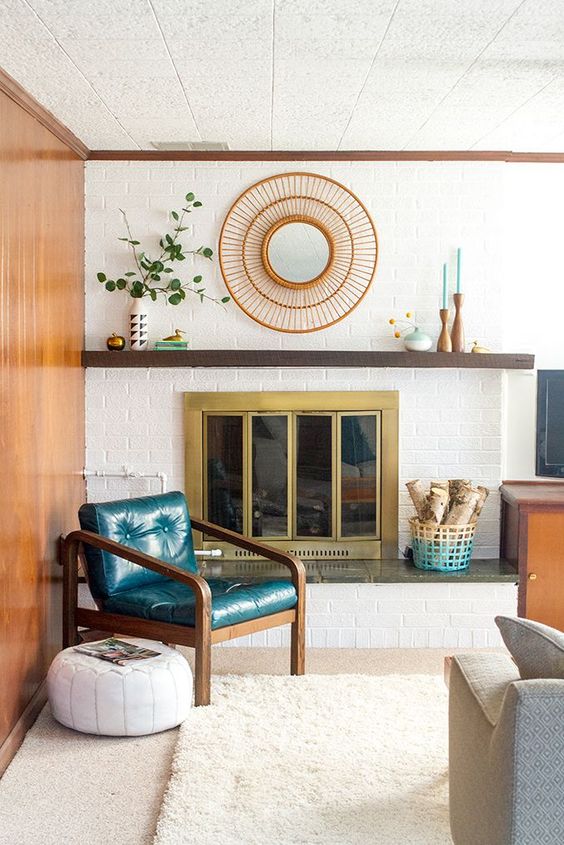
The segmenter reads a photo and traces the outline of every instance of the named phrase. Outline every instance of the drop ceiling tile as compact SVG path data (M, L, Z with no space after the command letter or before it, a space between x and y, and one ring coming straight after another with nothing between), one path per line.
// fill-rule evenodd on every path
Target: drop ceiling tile
M294 144L301 133L303 149L311 149L313 134L319 139L317 143L326 149L335 149L355 103L351 98L351 92L360 90L366 71L366 63L362 61L322 60L310 61L302 59L279 61L275 64L274 85L273 148L286 149Z
M150 45L155 35L154 18L147 0L127 0L127 2L116 2L116 0L26 0L29 4L58 38L82 40L95 37L136 39L140 45Z
M59 48L49 32L33 13L29 6L18 0L1 0L0 52L3 68L33 96L90 147L110 146L119 149L131 147L132 141L72 62Z
M312 63L316 60L356 61L364 60L368 69L396 6L396 0L311 0L307 4L296 0L280 0L276 4L275 22L276 36L275 59L282 61L293 59L303 60L307 57Z

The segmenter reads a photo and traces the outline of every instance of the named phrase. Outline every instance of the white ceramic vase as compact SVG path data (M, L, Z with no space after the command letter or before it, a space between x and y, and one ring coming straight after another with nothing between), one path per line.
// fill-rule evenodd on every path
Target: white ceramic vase
M130 343L130 347L132 351L146 351L148 348L148 309L143 299L139 299L134 307L130 310L129 317Z
M411 351L428 351L432 345L432 339L425 333L418 328L416 328L404 337L404 345L406 350Z

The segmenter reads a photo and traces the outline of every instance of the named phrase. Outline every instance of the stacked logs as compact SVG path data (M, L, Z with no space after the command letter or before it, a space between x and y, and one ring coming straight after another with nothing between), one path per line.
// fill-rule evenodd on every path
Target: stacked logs
M407 482L406 486L415 507L420 522L429 525L464 525L477 522L489 493L488 489L482 486L473 486L471 481L463 479L452 479L454 480L431 481L429 491L425 489L420 479Z

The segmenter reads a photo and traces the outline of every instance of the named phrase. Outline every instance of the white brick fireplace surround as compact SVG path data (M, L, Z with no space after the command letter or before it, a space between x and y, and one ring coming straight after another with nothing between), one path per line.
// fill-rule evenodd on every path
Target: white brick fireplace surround
M225 310L196 302L176 308L159 304L150 305L150 333L153 341L178 328L186 330L193 349L399 349L387 320L411 309L422 328L437 338L441 261L449 259L452 272L455 247L462 245L466 334L497 351L503 350L502 280L508 233L505 223L506 184L511 166L497 163L298 163L88 162L86 166L86 349L103 349L110 332L125 333L129 302L122 294L105 292L95 279L99 269L114 276L128 270L118 207L127 209L134 236L153 245L167 228L167 210L180 207L184 194L191 189L204 204L185 236L191 244L217 247L220 225L231 204L246 187L266 176L289 170L305 170L329 176L351 188L367 206L378 232L380 251L375 283L358 309L335 327L308 335L287 335L269 331L248 319L233 303ZM87 467L119 470L124 465L142 472L166 472L170 489L184 488L182 393L186 391L400 390L400 545L405 545L407 518L413 512L402 485L411 478L468 477L495 490L501 481L504 456L503 427L505 376L497 370L403 369L160 369L87 369ZM428 584L314 584L309 586L308 643L314 646L394 647L399 646L460 647L498 645L495 613L516 613L516 586L509 583L452 583ZM159 489L157 483L145 478L129 481L90 478L88 484L89 500L116 498ZM480 522L475 554L479 557L498 557L499 499L493 491ZM225 294L217 261L197 264L212 295ZM252 644L280 645L283 630L253 634Z

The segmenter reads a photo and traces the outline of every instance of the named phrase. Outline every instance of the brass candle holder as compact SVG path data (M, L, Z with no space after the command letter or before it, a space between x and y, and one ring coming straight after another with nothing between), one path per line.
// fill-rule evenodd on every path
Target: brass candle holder
M442 352L452 352L452 343L447 324L449 315L449 308L443 308L439 310L442 327L438 340L437 347L437 351Z
M465 338L463 322L461 313L464 300L464 294L460 293L454 293L453 298L455 309L455 316L451 331L451 336L452 352L465 352Z

